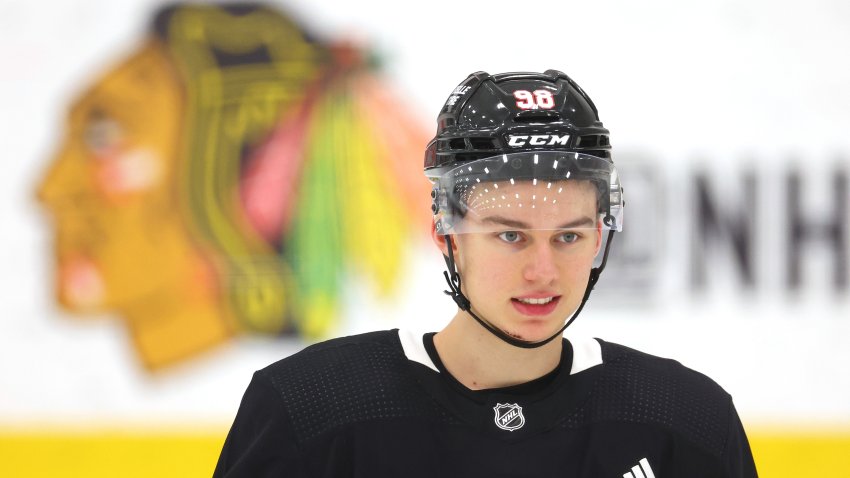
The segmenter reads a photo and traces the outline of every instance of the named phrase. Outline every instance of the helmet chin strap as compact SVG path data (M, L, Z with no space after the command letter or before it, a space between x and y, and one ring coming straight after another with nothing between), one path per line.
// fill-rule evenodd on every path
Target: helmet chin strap
M513 346L529 349L541 347L562 335L564 331L576 318L583 308L590 294L607 262L608 253L615 232L612 228L609 232L601 264L597 267L591 269L587 286L580 305L560 330L548 338L535 342L525 341L512 336L497 328L487 321L481 318L471 310L472 305L469 300L461 291L461 278L456 269L453 254L453 247L451 235L444 235L448 250L448 255L444 255L448 271L444 271L444 276L450 289L443 292L452 297L460 309L466 312L488 331L503 341Z

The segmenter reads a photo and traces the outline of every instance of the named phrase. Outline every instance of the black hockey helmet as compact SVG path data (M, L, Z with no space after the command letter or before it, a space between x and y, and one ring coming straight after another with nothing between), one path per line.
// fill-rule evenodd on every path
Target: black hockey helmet
M543 150L556 150L582 153L611 160L609 133L599 120L597 109L585 92L565 74L554 69L541 73L520 72L491 75L485 72L475 72L453 90L438 117L437 133L426 149L424 166L427 177L436 177L461 162L520 151Z
M565 74L555 69L542 73L520 72L491 75L485 72L473 73L454 89L438 116L437 133L428 145L425 154L425 174L434 184L432 210L435 215L438 232L445 234L471 232L480 228L461 227L468 210L477 207L471 201L478 197L478 208L502 201L501 195L493 198L482 195L481 191L472 191L475 183L522 180L551 182L567 179L588 179L596 185L599 213L606 228L622 230L622 189L612 161L608 130L601 124L595 105L583 90Z

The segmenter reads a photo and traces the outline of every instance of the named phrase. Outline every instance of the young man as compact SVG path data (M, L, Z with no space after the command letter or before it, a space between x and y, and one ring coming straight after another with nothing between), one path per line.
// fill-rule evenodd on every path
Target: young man
M215 476L489 477L660 478L732 478L757 476L748 443L729 395L708 378L677 363L600 340L564 339L561 333L580 312L602 270L614 232L622 229L622 189L610 155L608 135L590 98L565 74L552 70L542 73L472 74L453 91L439 116L437 134L426 150L425 169L433 184L433 239L446 258L449 292L460 309L445 329L422 337L394 329L319 343L254 374L218 462Z

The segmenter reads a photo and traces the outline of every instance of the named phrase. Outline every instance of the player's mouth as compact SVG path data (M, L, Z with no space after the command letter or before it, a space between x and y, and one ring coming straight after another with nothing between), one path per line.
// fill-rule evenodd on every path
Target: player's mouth
M512 298L511 302L515 309L524 315L537 316L542 316L547 315L554 311L558 304L561 296L557 295L541 296L540 295Z

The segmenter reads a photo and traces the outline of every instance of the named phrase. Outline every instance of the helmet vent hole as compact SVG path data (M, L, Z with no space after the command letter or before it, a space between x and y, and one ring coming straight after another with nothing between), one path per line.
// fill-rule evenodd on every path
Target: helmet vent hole
M555 111L535 110L528 110L517 113L514 118L517 123L551 123L560 121L561 117L559 113Z
M599 146L610 146L609 138L610 137L604 135L600 136Z
M599 139L599 135L586 135L580 137L579 141L577 146L584 147L596 147L601 145Z
M483 150L491 149L495 149L494 141L490 138L472 137L468 139L473 149L478 150L485 149Z
M462 150L466 149L466 144L463 138L457 138L449 140L449 148L454 150L458 150L458 149Z

